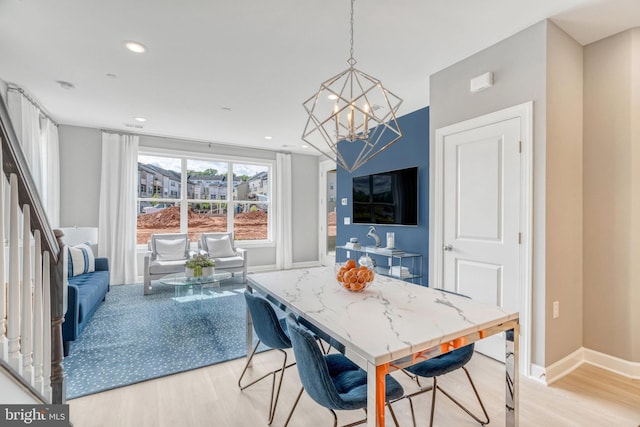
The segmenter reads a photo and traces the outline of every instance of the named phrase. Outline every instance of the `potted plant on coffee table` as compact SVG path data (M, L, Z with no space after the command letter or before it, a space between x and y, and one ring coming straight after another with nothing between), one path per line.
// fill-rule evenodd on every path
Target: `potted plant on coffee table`
M185 273L187 277L194 277L209 276L214 274L215 262L206 255L202 254L198 254L187 260L185 267Z

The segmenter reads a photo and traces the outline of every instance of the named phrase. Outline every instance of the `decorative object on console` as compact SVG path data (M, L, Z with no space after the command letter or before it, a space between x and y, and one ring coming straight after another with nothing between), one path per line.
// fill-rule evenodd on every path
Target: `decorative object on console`
M386 235L387 243L386 248L389 249L394 249L395 245L395 233L393 232L387 232Z
M361 246L356 237L354 237L350 238L350 241L345 244L345 248L352 249L357 249L355 250L361 249Z
M209 276L214 273L213 267L215 267L215 262L206 255L202 254L198 254L187 260L185 264L185 272L187 277L192 277Z
M379 236L377 235L375 227L371 226L367 235L367 237L370 237L374 239L376 248L381 246L381 240Z
M348 60L349 68L322 83L319 90L302 104L309 116L301 138L324 155L332 159L348 172L352 172L401 138L402 134L395 116L403 100L386 89L379 80L355 68L357 62L354 58L353 40L354 16L354 0L351 0L350 31L350 56ZM344 157L338 149L339 143L344 141L357 145L359 151L354 159ZM327 147L332 154L328 154Z
M365 253L364 255L360 257L358 261L358 265L367 267L368 269L373 270L374 270L376 265L374 260Z

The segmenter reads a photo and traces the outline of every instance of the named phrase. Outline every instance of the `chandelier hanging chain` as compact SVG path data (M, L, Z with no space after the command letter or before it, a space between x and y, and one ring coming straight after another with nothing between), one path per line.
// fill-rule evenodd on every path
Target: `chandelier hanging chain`
M348 172L352 172L399 140L403 136L395 116L402 100L385 88L379 80L355 68L356 61L354 57L354 0L350 0L350 56L348 60L349 68L321 83L319 90L302 104L309 116L301 139L332 160Z
M354 4L355 0L351 0L350 21L350 58L349 62L351 66L355 65L354 52Z

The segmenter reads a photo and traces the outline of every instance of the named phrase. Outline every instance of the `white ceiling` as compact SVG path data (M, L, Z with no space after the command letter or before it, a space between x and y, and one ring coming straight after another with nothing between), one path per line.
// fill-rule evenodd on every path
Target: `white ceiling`
M302 148L301 134L307 118L301 104L318 89L320 82L347 68L349 53L349 0L0 0L0 79L24 87L58 123L250 146L270 149L315 154L312 148ZM358 68L380 79L387 88L404 99L399 116L429 105L429 75L549 17L584 45L640 24L640 0L357 0L355 4L355 56ZM133 54L123 47L124 40L136 40L147 46L147 54ZM142 129L133 129L124 125L134 123L134 117L148 118ZM73 83L76 89L65 90L58 84L59 79Z

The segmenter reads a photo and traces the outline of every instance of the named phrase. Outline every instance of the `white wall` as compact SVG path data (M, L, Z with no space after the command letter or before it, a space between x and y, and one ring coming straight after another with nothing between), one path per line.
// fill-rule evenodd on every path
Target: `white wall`
M61 171L61 226L98 226L98 217L101 161L101 131L96 129L62 125L59 129L60 133ZM293 243L294 263L305 264L318 262L318 236L317 227L319 203L318 188L318 157L298 154L292 156L293 226ZM234 157L246 157L275 160L275 152L220 144L213 144L169 138L146 136L140 136L140 147L163 148L199 153L205 152ZM263 247L249 247L249 267L255 269L274 268L276 261L276 249L274 245ZM143 255L141 251L138 262L138 275L142 275L142 263Z

